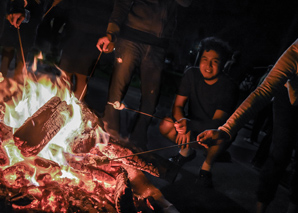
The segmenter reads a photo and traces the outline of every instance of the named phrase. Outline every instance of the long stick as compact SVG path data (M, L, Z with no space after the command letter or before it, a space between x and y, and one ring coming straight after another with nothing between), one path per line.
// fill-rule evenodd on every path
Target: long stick
M124 110L125 109L126 109L140 114L148 116L153 118L157 118L158 119L167 121L171 123L175 123L179 122L184 119L189 120L187 121L191 120L187 118L182 118L176 121L169 120L165 118L158 117L144 112L133 109L127 107L123 104L120 105L122 105L121 109L117 109L119 110L122 110L122 106ZM115 107L115 103L107 102L109 104ZM118 108L114 108L116 109Z
M144 113L144 112L129 108L128 108L125 106L124 108L128 110L136 112L140 114L145 115L150 117L155 118L162 120L169 121L167 122L176 123L174 121L163 118L158 117L147 113Z
M27 75L27 71L25 58L23 48L21 37L20 33L19 28L17 28L18 36L19 40L20 48L22 59L24 65L23 72L23 76L26 76Z
M88 79L87 80L87 81L83 90L80 96L79 101L81 101L81 99L82 99L87 88L88 83L90 79L94 72L99 60L100 60L102 53L102 51L100 51L100 53L96 61L90 74Z
M200 141L192 141L187 143L181 144L177 144L165 147L155 149L141 152L136 153L129 155L124 156L115 158L110 159L112 160L116 160L124 158L126 158L139 155L150 153L166 149L182 146L189 144L197 143Z
M53 8L54 7L59 3L62 1L60 0L54 0L51 6L45 13L43 16L43 19Z

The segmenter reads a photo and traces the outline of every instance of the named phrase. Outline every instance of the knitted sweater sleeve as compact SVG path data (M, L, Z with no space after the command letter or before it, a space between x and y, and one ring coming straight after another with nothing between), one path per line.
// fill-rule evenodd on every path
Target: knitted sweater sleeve
M293 86L296 84L292 83L292 87L286 86L288 82L297 82L298 45L298 38L282 55L278 60L261 85L254 90L244 101L236 110L226 122L223 126L219 127L219 129L224 131L230 135L230 137L234 137L236 134L244 125L247 122L260 110L270 103L270 102L280 88L284 86L288 87L288 92L292 100L298 98L293 96L298 93L298 88Z

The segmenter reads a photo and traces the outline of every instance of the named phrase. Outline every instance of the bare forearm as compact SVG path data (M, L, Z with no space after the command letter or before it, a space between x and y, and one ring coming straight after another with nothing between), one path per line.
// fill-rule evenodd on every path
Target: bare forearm
M180 120L180 119L185 117L183 108L182 107L174 106L172 111L172 115L175 119L176 120Z

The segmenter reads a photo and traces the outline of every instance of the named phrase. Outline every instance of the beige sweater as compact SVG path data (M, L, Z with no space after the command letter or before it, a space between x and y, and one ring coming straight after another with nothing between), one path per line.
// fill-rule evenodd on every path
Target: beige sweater
M270 102L280 88L284 86L288 87L288 93L292 105L298 105L298 43L298 38L282 55L278 60L261 85L255 89L237 109L231 116L223 126L219 127L219 129L224 131L230 135L230 137L234 137L239 130L260 110L270 103Z

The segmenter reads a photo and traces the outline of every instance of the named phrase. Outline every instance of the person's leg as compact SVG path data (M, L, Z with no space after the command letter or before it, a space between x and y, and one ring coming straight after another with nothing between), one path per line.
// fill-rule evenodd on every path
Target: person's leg
M116 44L115 55L115 60L114 69L110 81L108 95L108 102L113 103L117 101L121 103L122 99L123 100L129 86L133 73L140 62L140 57L141 53L138 50L138 44L130 41L126 40L119 39ZM119 127L120 119L120 111L116 109L111 105L107 104L105 108L103 120L105 127L105 131L106 131L116 138L120 138L120 125Z
M171 118L167 117L165 119L160 122L159 127L160 133L165 137L169 139L174 142L176 138L176 134L177 134L176 130L174 126L173 120ZM173 122L168 122L171 121Z
M257 191L257 196L259 203L264 204L260 206L266 206L274 199L277 188L287 166L291 160L292 153L295 143L295 130L292 129L297 121L295 121L295 117L293 115L293 108L290 104L286 88L282 88L282 89L275 97L273 105L273 123L272 148L260 174L259 179L259 185Z
M140 111L151 115L154 114L158 101L160 89L161 82L161 78L163 67L165 54L165 50L161 48L148 45L142 45L143 52L143 56L140 68L141 90L141 96ZM138 146L145 150L147 149L146 144L147 146L147 130L151 121L151 117L143 115L138 115L137 119L132 132L130 136L130 140Z

